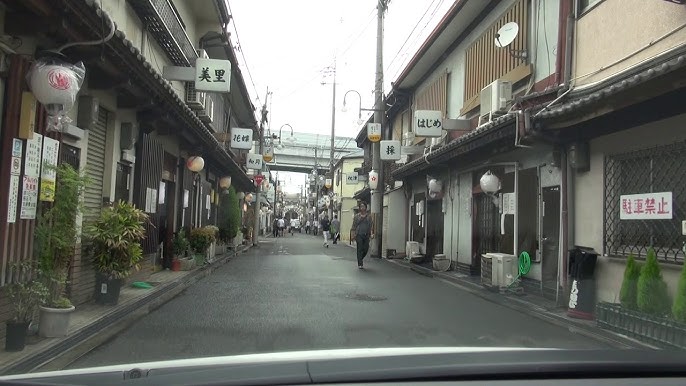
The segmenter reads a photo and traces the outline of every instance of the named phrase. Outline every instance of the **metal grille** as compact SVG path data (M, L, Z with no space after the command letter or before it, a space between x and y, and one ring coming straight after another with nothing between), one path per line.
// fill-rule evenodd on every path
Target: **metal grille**
M476 218L478 234L479 255L492 252L495 252L499 250L499 239L497 234L497 230L499 226L497 215L497 210L491 197L485 194L479 194L474 197L476 205Z
M66 144L62 143L60 147L59 154L59 160L60 164L67 164L71 166L76 170L79 170L80 166L80 149Z
M604 210L605 215L604 228L604 251L607 255L627 257L630 253L637 257L645 258L650 247L654 248L659 259L670 262L682 264L684 257L681 230L681 220L686 218L686 185L683 178L686 174L686 142L679 142L674 144L614 155L605 156L605 176L604 187L605 191ZM628 220L620 221L621 195L648 193L652 192L672 192L673 218L663 220Z

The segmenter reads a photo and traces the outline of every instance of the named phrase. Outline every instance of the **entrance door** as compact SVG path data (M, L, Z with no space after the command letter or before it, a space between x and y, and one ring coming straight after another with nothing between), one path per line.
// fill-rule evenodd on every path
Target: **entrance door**
M542 188L542 203L541 208L542 222L541 245L542 282L544 293L555 293L557 287L558 271L558 258L559 238L560 216L560 186Z
M426 257L431 260L435 255L443 252L443 241L444 225L442 209L442 200L431 200L427 202L427 232L426 253Z
M486 253L495 252L499 251L500 241L499 243L500 236L497 231L499 224L498 208L494 203L493 197L483 193L478 193L473 195L473 234L472 249L473 247L471 274L476 275L480 273L481 261L481 256Z

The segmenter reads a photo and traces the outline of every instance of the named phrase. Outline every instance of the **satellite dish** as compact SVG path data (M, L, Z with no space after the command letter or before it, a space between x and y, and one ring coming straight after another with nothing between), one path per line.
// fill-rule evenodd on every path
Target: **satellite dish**
M515 22L508 22L499 29L496 34L495 39L495 45L500 48L505 47L509 45L514 41L517 36L519 31L519 25Z

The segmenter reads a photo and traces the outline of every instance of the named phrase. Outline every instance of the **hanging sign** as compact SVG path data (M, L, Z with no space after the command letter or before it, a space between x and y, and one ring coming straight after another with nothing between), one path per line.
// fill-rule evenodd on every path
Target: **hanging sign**
M383 141L380 141L380 159L383 161L390 160L400 160L401 156L401 150L400 152L401 146L400 141L396 140L387 140Z
M358 184L359 180L359 175L356 173L349 173L351 174L346 174L346 184L349 185L354 185Z
M46 201L50 202L54 201L56 178L56 171L55 169L57 165L59 150L59 141L53 139L48 137L43 137L43 153L42 162L43 164L41 172L40 189L40 195L39 197L40 201Z
M377 142L381 140L381 124L379 123L368 123L367 128L367 138L372 142Z
M231 66L231 62L228 60L197 58L195 65L196 74L195 81L195 90L200 91L223 93L228 93L230 90Z
M254 176L254 182L256 186L258 186L262 183L264 179L264 175L260 174Z
M416 110L414 116L414 131L416 136L431 137L440 137L442 134L442 112L434 110Z
M246 166L248 169L261 170L262 170L263 157L258 154L250 153L248 154L247 155L246 162Z
M20 219L35 219L38 199L38 177L23 176L23 184L21 205L20 214Z
M669 219L673 219L673 207L672 192L661 192L657 193L648 193L625 195L620 195L620 220L644 220Z
M231 128L231 148L236 149L241 149L250 150L252 147L252 138L253 130L244 128Z
M35 177L39 177L40 173L41 157L42 148L43 142L43 135L36 133L34 133L32 138L27 140L27 146L25 158L25 167L24 174L28 176Z

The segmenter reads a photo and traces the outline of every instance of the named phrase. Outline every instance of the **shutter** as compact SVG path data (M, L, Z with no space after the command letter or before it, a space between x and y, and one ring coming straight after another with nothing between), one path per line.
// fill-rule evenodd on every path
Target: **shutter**
M162 174L164 155L162 143L152 138L147 134L142 134L142 138L136 143L136 161L134 195L134 202L139 209L145 210L146 199L148 188L153 189L159 193L159 189L162 178ZM143 253L146 254L154 253L158 250L159 238L159 216L157 212L157 207L155 206L155 213L148 212L150 223L146 224L146 238L142 241ZM155 205L157 204L157 196L155 196Z
M88 142L86 164L86 174L90 181L86 187L84 193L84 222L87 223L93 221L98 218L102 204L102 198L105 161L106 135L109 112L100 106L98 113L98 118L96 123L88 133Z

